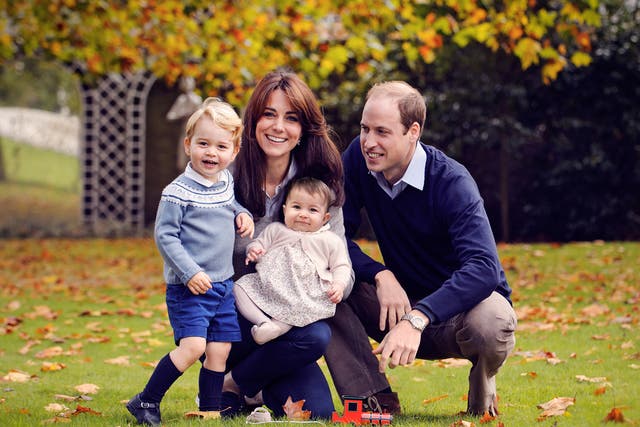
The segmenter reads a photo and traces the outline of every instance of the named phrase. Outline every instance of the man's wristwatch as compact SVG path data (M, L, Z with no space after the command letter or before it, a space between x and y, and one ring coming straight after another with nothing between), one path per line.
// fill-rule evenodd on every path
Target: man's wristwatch
M405 313L401 318L401 320L405 320L409 321L409 322L413 328L419 330L420 332L424 331L425 327L426 327L426 323L424 319L418 316L414 315L410 313Z

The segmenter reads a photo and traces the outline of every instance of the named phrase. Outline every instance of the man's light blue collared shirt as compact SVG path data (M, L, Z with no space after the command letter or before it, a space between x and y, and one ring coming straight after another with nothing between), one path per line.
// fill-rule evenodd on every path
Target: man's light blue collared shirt
M380 188L392 199L394 199L409 185L419 190L423 190L424 186L426 162L426 153L419 142L416 142L416 148L407 169L401 179L394 184L390 186L383 173L371 171L370 172L375 178Z

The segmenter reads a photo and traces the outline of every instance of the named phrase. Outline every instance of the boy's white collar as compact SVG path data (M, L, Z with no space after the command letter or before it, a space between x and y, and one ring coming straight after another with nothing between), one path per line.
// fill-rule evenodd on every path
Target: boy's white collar
M191 165L190 161L185 168L185 176L208 188L218 183L218 182L222 182L226 181L226 171L224 170L219 173L219 178L217 182L213 182L206 178L201 175L194 170Z

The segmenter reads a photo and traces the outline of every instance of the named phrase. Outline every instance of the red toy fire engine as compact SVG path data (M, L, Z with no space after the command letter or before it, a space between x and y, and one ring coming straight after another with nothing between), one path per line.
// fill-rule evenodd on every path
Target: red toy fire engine
M354 396L343 396L344 410L344 415L340 416L335 410L332 415L332 422L346 424L352 423L355 425L390 425L393 418L392 414L367 411L363 411L363 403L365 398Z

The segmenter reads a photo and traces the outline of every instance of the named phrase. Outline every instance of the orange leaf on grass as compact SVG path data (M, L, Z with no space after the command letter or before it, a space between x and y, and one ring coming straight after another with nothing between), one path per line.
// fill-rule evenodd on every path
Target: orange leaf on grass
M590 338L597 341L603 341L608 340L610 339L610 335L606 334L604 335L594 335Z
M547 358L546 361L548 364L555 365L562 363L565 363L565 361L555 357L549 357L551 358Z
M620 347L622 349L629 349L634 347L634 345L633 341L629 341L622 343Z
M192 418L195 418L207 420L214 419L219 419L221 416L219 411L190 411L185 413L184 417L188 419Z
M604 419L605 422L616 422L620 423L624 422L624 417L622 411L618 408L613 408L607 415Z
M89 337L87 338L87 342L92 343L96 343L100 344L101 343L107 343L111 341L111 338L106 336L97 336L93 337Z
M8 311L14 311L18 310L21 306L21 302L17 300L15 300L10 302L9 302L6 307Z
M82 405L77 405L76 410L69 415L74 416L81 414L82 413L87 413L93 415L102 415L101 412L98 412L90 408L81 406Z
M63 354L63 350L62 347L58 346L53 346L55 347L50 347L37 353L35 356L37 358L48 358L55 357L59 356Z
M43 306L39 305L39 306L33 306L34 312L25 313L25 317L32 319L39 317L49 320L54 320L58 317L58 313L53 310L47 306Z
M64 405L57 403L50 403L44 407L45 411L50 412L55 412L59 413L70 410L69 409L69 408Z
M423 400L423 404L428 404L444 399L448 397L448 394L444 394L436 397L425 399Z
M483 415L480 419L479 421L482 425L483 424L491 422L496 419L496 416L494 416L490 415L488 411L485 411Z
M25 372L16 370L10 370L7 375L4 376L0 379L3 381L21 383L23 383L28 381L35 377Z
M543 411L538 418L539 421L551 416L557 416L564 415L568 407L575 404L575 398L565 397L557 397L545 403L537 405L538 409L543 409Z
M130 362L128 354L114 358L108 359L107 358L104 362L108 364L116 365L121 366L130 366Z
M472 363L468 360L464 359L450 358L441 359L434 362L434 366L442 368L449 368L462 367L470 365Z
M581 311L582 314L590 317L594 317L606 314L610 312L610 308L605 305L595 303L584 308Z
M151 347L157 347L161 346L166 345L166 342L157 339L151 338L147 340L147 344Z
M594 391L594 395L602 395L606 393L606 387L603 386L598 388Z
M98 321L94 322L90 322L85 325L85 328L90 331L97 333L101 333L105 331L105 328L100 324L103 322L99 322Z
M48 372L61 370L66 368L66 364L59 362L48 362L44 361L42 365L40 370L43 372Z
M73 388L79 392L85 394L93 394L97 393L100 388L100 387L94 384L87 383L85 384L78 385Z
M309 420L311 416L311 411L301 409L305 403L305 399L293 402L290 395L283 406L283 409L286 415L288 420L294 420L298 421Z
M22 355L26 355L30 351L32 347L41 343L41 341L39 340L30 340L17 352Z
M576 375L575 377L578 382L584 382L597 383L608 384L607 378L605 377L589 377L582 375Z
M0 325L0 335L5 335L13 333L14 329L20 325L23 321L21 318L13 316L1 320L3 321Z
M93 400L93 398L88 396L82 395L76 396L72 396L61 394L56 394L53 396L57 399L59 399L67 401L88 400L88 401ZM127 399L127 401L125 403L129 401Z

